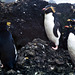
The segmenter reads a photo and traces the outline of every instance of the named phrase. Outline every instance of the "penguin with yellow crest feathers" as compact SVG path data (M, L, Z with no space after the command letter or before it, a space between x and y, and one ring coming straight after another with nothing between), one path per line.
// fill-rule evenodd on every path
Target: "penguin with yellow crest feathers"
M64 27L67 28L67 45L70 56L74 64L75 64L75 19L69 19L67 20L68 24L68 25Z
M13 42L13 40L12 35L8 29L8 26L10 26L11 22L0 22L0 59L2 63L2 66L0 67L4 68L13 69L16 62L17 54L16 48Z
M59 39L61 35L60 31L59 30L60 24L56 16L56 13L53 6L49 5L46 5L48 6L44 6L46 7L41 10L44 10L45 14L44 15L44 25L47 36L49 39L50 40L55 44L55 47L52 47L52 49L57 50L59 45Z

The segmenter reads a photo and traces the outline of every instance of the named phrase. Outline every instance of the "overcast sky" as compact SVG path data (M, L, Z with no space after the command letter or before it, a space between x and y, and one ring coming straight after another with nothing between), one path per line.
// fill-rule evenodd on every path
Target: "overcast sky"
M57 3L70 3L74 4L75 2L75 0L53 0ZM51 0L47 0L45 1L49 1Z

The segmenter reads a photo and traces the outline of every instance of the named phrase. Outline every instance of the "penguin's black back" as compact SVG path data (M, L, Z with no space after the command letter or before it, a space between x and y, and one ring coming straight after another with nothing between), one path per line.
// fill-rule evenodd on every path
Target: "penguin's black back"
M13 39L11 33L7 30L7 26L5 25L0 25L0 57L1 61L4 66L5 67L9 68L13 68L15 63L15 49L13 43Z

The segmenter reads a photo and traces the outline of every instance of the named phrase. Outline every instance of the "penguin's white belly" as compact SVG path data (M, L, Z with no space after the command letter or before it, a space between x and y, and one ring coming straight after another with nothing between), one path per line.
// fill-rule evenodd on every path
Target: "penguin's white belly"
M75 61L75 35L72 33L70 33L67 41L69 42L67 44L68 46L69 53L73 61Z
M60 33L58 29L57 32L57 33L59 37L56 37L53 32L54 24L54 22L52 20L51 22L49 18L49 20L45 19L44 23L45 29L47 36L49 39L50 40L56 44L54 45L59 45L59 43Z

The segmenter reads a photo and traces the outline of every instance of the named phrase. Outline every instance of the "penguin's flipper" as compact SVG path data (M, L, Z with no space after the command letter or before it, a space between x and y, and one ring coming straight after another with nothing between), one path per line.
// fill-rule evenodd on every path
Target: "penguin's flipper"
M53 32L56 37L58 37L57 29L59 29L60 25L60 24L56 19L55 21L55 25L53 29Z
M57 37L58 37L57 30L56 26L55 28L54 26L53 31L54 35Z
M16 57L15 56L15 61L17 61L17 57L18 57L17 51L14 40L11 34L10 36L15 49L15 53Z

